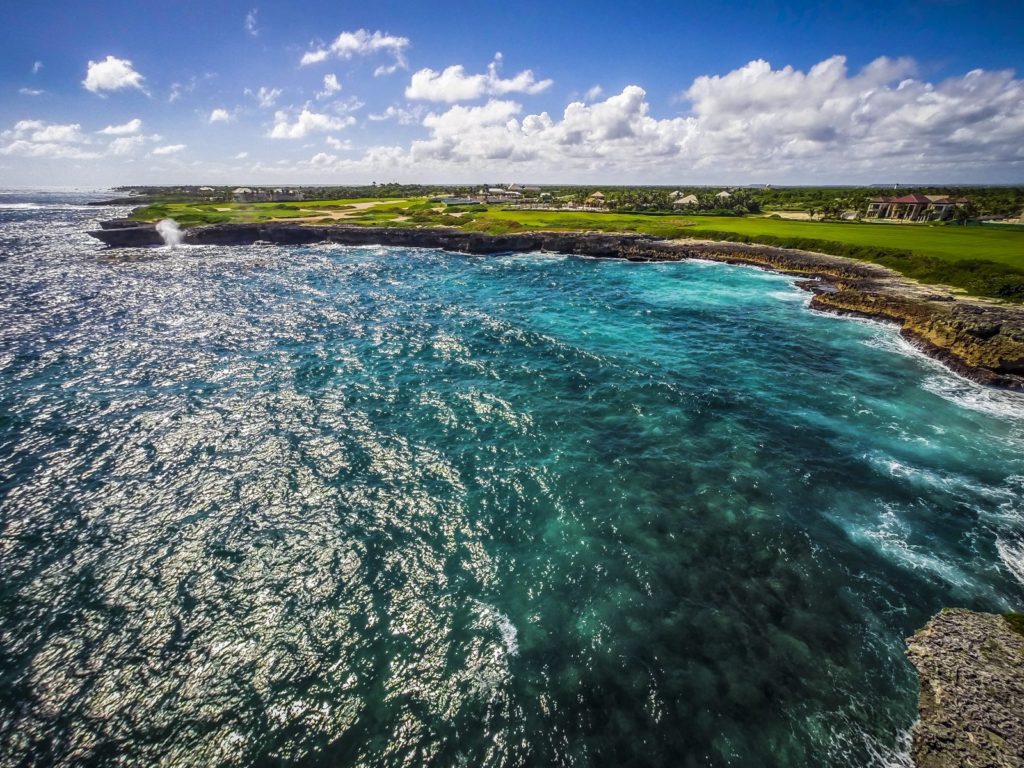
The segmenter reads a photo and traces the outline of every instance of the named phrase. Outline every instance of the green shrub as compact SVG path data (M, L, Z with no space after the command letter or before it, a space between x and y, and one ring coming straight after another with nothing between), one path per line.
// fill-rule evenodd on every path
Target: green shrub
M1024 635L1024 613L1007 613L1003 615L1006 620L1015 631L1023 635Z

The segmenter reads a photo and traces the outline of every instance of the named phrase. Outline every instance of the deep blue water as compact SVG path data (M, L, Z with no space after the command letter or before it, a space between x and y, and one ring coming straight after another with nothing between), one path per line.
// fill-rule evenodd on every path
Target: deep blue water
M1006 611L1024 605L1024 397L977 387L913 352L890 327L813 314L788 278L753 269L701 263L643 264L543 255L477 257L424 250L329 247L198 248L107 253L82 233L91 222L123 211L80 207L86 196L0 194L0 762L4 765L596 765L871 766L903 764L916 705L916 681L902 641L944 605Z

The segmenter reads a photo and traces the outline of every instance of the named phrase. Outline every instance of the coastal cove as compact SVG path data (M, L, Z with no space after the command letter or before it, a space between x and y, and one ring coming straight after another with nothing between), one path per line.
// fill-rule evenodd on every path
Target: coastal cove
M433 763L521 764L760 765L840 764L876 768L908 765L919 684L903 643L945 605L998 613L1020 608L1024 587L1014 572L1024 564L1024 396L964 380L919 353L888 325L806 311L815 294L800 290L812 267L789 274L701 259L585 258L543 250L483 253L408 245L316 243L107 249L85 234L101 211L43 199L2 208L5 277L0 374L0 540L8 568L2 592L4 753L26 762L100 761L117 752L125 764L301 761L312 765ZM627 237L605 255L650 242Z
M391 227L308 225L269 222L248 224L220 224L190 228L184 234L184 242L199 245L250 245L256 243L294 245L324 242L348 245L384 245L431 248L477 254L541 251L650 262L696 258L753 265L807 278L800 286L815 293L812 304L815 309L895 322L913 344L959 373L983 384L1024 391L1024 308L969 297L913 282L882 266L831 255L763 245L693 240L667 241L644 235L585 232L538 232L491 235L437 227L408 229ZM90 234L113 248L160 245L164 239L154 226L127 219L105 221Z
M484 3L439 7L421 2L169 3L58 1L5 7L0 68L0 768L1024 768L1024 44L1024 2L780 3Z

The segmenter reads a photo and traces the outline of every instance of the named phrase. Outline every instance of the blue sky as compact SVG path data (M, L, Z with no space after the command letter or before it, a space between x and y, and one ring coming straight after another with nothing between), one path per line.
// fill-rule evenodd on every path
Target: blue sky
M1024 182L1024 4L1016 2L703 3L659 2L511 3L335 2L52 3L10 7L0 32L0 177L5 185L94 185L145 183L360 183L368 181L654 183Z

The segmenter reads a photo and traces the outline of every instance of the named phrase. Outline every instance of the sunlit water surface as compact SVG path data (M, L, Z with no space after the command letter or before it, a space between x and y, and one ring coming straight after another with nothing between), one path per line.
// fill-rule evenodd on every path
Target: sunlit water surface
M106 254L82 230L124 210L83 208L84 196L8 194L0 195L0 755L3 764L244 765L599 765L870 766L906 764L906 734L915 717L916 681L902 641L944 605L1007 611L1024 603L1024 398L971 385L911 351L891 328L814 314L789 278L755 270L694 262L652 265L543 255L476 257L425 250L333 247L198 248Z

